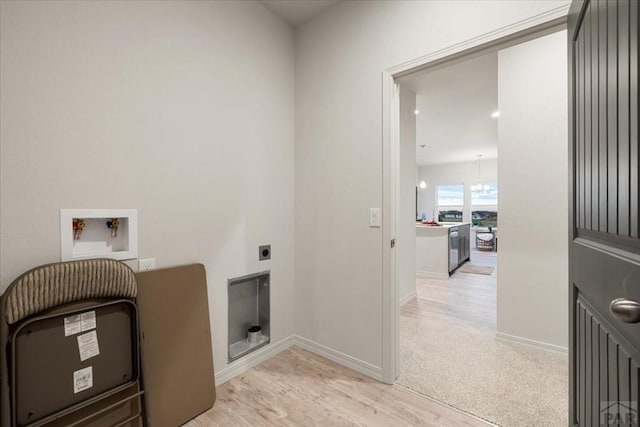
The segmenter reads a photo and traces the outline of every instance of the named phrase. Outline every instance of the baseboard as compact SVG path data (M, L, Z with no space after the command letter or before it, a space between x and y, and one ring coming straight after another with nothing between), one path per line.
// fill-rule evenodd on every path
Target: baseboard
M568 353L568 348L556 345L521 337L498 332L496 332L496 338L499 340L535 348L546 351L560 354L567 355Z
M215 373L215 382L217 386L226 382L232 378L245 372L246 371L276 355L282 351L294 345L295 340L294 335L285 338L276 343L270 344L260 349L233 362L218 372Z
M417 297L417 290L414 289L414 290L400 299L400 306L402 306L413 299Z
M300 336L295 336L294 343L297 346L333 361L339 364L354 370L362 374L382 382L382 369L376 366L340 352L336 350Z
M276 343L268 345L236 361L219 371L215 373L215 379L216 387L243 373L255 366L267 360L281 352L295 345L323 357L377 380L382 382L382 369L373 365L333 349L300 336L292 335Z
M416 274L420 276L428 278L441 279L449 279L449 274L425 271L416 271Z

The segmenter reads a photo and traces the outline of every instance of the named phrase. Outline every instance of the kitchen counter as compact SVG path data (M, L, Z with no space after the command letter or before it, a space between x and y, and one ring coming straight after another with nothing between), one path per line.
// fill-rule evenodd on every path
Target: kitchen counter
M416 227L418 228L439 229L447 229L463 225L472 225L468 222L442 222L438 224L440 225L428 225L416 222Z
M429 277L445 279L449 277L450 272L469 258L470 248L470 242L469 235L470 223L441 223L437 226L426 225L420 223L416 223L416 268L418 274ZM458 231L454 234L453 245L457 247L452 247L451 231Z

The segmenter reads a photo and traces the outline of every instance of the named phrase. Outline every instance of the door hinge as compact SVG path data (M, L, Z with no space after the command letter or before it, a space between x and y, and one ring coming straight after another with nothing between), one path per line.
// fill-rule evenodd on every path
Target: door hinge
M390 245L392 249L395 248L396 242L396 240L395 239L391 239Z

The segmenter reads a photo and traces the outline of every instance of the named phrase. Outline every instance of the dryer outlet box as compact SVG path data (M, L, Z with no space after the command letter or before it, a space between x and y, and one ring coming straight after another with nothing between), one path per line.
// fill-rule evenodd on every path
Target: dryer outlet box
M271 258L271 245L263 245L259 246L259 261L272 259Z

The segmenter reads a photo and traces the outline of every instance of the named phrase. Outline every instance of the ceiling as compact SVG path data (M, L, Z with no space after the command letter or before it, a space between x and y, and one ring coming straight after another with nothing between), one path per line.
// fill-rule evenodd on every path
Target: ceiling
M264 5L292 26L295 27L308 21L336 3L340 0L260 0Z
M498 105L497 88L497 51L488 54L433 70L415 74L399 79L401 85L405 85L416 93L416 105L419 112L416 118L416 158L418 166L478 160L477 154L482 154L483 159L497 158L497 119L491 117L491 113L497 110Z

